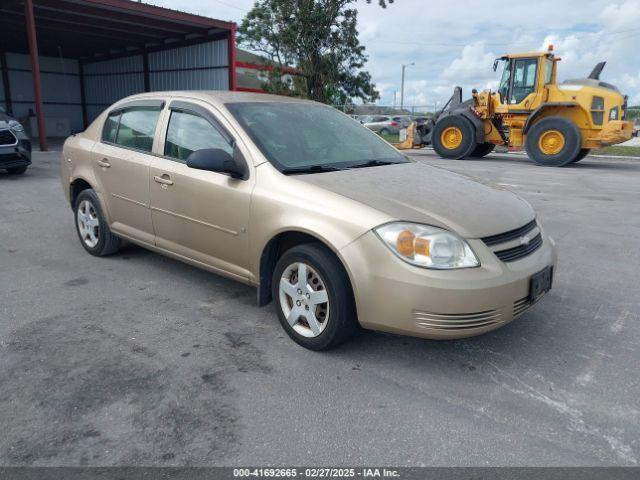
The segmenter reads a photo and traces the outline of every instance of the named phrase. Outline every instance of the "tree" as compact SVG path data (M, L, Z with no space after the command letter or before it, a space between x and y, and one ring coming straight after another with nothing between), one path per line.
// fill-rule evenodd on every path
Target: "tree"
M359 44L357 26L357 10L352 6L358 0L257 0L253 8L243 20L239 28L239 43L252 50L266 55L274 65L268 90L277 93L291 92L291 87L281 82L282 72L281 67L293 67L301 73L302 81L293 81L293 94L326 103L344 104L356 98L371 102L379 98L369 73L363 70L366 60L365 47ZM394 0L378 0L379 5L384 8Z

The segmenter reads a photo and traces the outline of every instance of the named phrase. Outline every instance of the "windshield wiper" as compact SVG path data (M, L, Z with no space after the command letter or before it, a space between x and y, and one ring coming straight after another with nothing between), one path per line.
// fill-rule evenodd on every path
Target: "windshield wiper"
M343 168L319 164L317 165L313 165L301 167L296 167L286 168L280 171L285 174L310 173L317 173L339 171Z
M363 168L377 166L382 166L396 164L401 162L395 162L379 160L371 160L364 163L360 164L353 165L348 167L350 169L359 168Z

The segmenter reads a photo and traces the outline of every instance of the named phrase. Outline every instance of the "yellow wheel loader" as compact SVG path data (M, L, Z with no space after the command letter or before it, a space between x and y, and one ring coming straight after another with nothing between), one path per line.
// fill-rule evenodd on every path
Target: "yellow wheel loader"
M551 46L548 52L505 55L495 60L493 68L495 72L500 62L505 62L498 92L472 90L472 99L462 102L462 88L457 87L448 103L432 120L420 126L413 125L409 128L406 142L395 145L399 148L415 148L430 144L441 157L455 159L473 157L480 158L488 154L498 145L503 145L514 151L525 148L529 157L538 164L546 166L563 166L580 161L592 149L627 141L634 135L632 122L625 120L627 100L614 86L599 80L605 62L599 63L587 78L570 80L558 84L556 80L559 58L555 57Z

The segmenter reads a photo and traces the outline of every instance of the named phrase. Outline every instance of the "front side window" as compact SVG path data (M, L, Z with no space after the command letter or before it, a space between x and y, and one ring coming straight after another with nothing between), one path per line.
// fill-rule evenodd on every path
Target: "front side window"
M138 107L134 107L122 112L116 136L115 143L122 146L148 152L151 152L152 148L155 131L160 112L160 108Z
M538 62L536 58L531 59L517 59L514 63L514 74L511 101L510 103L515 104L521 103L527 96L535 91L537 67Z
M222 134L206 119L194 113L174 110L172 111L168 126L164 152L166 156L185 162L187 158L193 151L205 149L221 149L233 156L233 148Z
M405 163L410 161L385 141L369 130L342 113L330 107L312 103L276 102L248 102L226 104L228 109L243 127L268 160L281 171L314 167L319 168L348 168L356 166L373 166L381 163Z

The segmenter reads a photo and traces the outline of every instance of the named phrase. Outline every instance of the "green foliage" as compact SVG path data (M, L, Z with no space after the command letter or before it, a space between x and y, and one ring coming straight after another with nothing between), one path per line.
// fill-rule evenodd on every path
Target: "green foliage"
M252 9L243 20L238 30L238 42L249 49L266 55L276 67L271 74L271 81L265 87L269 92L299 96L326 103L348 105L356 97L366 102L372 102L380 98L369 73L362 70L367 60L364 46L359 44L357 26L357 10L352 6L357 0L257 0ZM295 80L292 87L280 81L283 74L282 67L297 68L301 77ZM394 0L378 0L378 4L384 8Z

